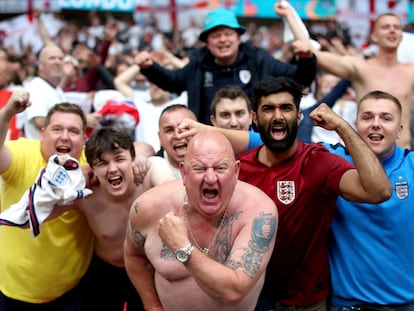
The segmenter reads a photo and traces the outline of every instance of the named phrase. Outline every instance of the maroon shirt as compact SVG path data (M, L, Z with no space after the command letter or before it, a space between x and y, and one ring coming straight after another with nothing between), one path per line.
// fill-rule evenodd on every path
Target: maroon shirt
M304 144L298 141L298 147L296 153L290 159L269 168L262 164L257 159L258 147L240 155L241 167L239 179L247 182L260 188L272 198L278 208L279 216L279 224L274 252L268 266L266 279L263 291L274 303L278 302L285 305L308 306L319 302L327 297L329 285L329 274L327 244L329 229L333 218L337 197L339 193L339 183L343 174L354 166L340 157L330 153L324 146L317 144Z
M99 78L97 67L99 64L95 65L97 66L92 66L88 68L85 74L72 80L67 82L63 89L66 92L87 92L96 91L97 85ZM110 41L104 41L100 47L98 55L94 55L94 57L100 57L100 64L104 64L107 57L109 48L111 43Z

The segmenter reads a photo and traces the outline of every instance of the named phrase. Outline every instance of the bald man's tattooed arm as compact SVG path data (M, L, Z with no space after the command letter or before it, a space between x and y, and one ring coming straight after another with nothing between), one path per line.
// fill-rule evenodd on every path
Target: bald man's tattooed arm
M268 213L260 212L258 217L254 218L251 233L251 239L247 242L247 247L236 249L231 253L226 263L227 266L234 270L241 267L245 273L251 278L254 278L258 271L260 270L263 263L263 255L269 251L269 247L276 234L277 224L277 220L272 214Z
M140 296L146 310L163 310L156 291L154 280L154 268L148 260L145 253L145 236L139 229L138 222L140 211L137 202L134 202L130 212L130 219L128 224L124 247L124 257L126 270L133 284Z

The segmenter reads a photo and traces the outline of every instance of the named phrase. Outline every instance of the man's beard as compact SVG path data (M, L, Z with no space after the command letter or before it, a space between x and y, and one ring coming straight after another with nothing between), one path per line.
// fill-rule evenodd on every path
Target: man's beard
M284 139L280 140L276 140L272 138L271 131L272 126L275 122L269 124L267 128L259 123L258 128L261 138L265 146L269 148L272 152L281 152L285 151L291 147L294 143L296 139L298 129L298 125L296 121L289 126L288 124L284 124L286 128L286 134Z

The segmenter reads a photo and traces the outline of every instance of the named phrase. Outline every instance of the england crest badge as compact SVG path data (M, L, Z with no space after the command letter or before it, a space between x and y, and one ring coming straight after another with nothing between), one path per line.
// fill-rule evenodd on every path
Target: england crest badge
M240 81L244 84L246 84L250 82L251 78L251 74L249 70L240 70L239 75Z
M404 199L408 197L408 183L407 181L403 181L401 182L395 182L395 188L396 194L399 199Z
M282 203L286 205L292 203L295 198L295 186L294 181L277 181L276 188L276 193L278 200Z

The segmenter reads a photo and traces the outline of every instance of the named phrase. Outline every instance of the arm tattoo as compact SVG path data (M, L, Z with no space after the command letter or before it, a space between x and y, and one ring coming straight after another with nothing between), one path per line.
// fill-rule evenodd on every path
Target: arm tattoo
M270 213L260 212L258 217L253 220L253 225L251 235L251 239L248 243L248 247L243 249L244 254L242 256L240 260L236 260L236 258L232 258L227 262L227 266L234 270L240 267L243 267L244 271L249 277L253 278L260 269L263 259L263 254L269 250L269 246L276 232L276 218Z
M136 201L133 205L133 207L135 211L135 213L138 213L138 204Z
M138 250L144 252L145 239L141 233L137 230L134 231L133 240L133 246Z
M214 250L213 255L216 261L223 264L227 261L232 247L231 242L232 244L232 231L233 225L240 217L243 211L237 211L227 216L223 220L223 227L217 238L216 243Z
M130 222L127 229L127 239L128 241L138 252L143 253L144 251L145 239L143 235L137 230L133 229L132 223Z
M162 250L161 248L160 258L161 258L167 261L175 261L176 259L174 252L167 247L163 242L162 245Z

